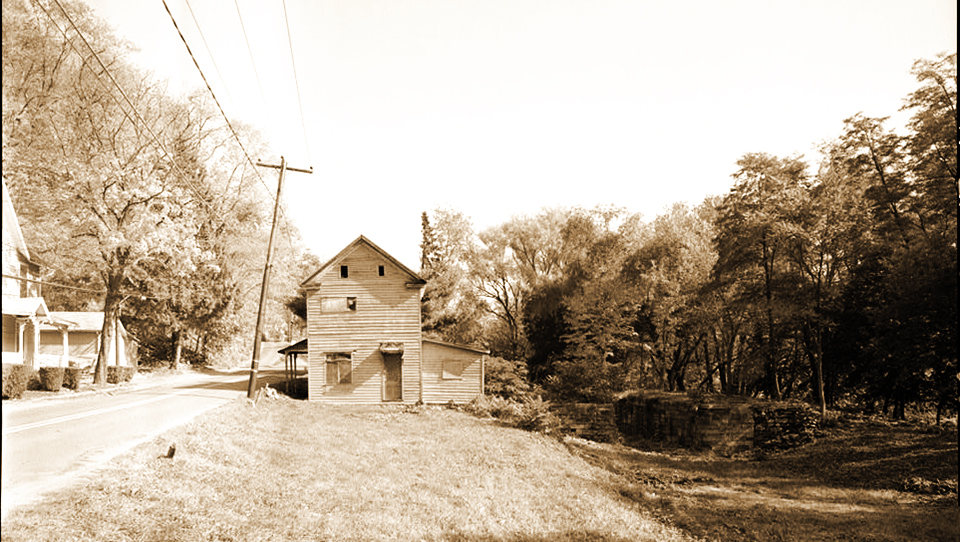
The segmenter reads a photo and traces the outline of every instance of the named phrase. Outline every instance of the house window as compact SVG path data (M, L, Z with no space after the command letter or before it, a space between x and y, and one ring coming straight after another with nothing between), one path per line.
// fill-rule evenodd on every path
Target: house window
M352 355L349 353L328 353L326 356L326 385L348 384L352 384Z
M340 277L343 278L348 278L349 274L347 265L341 265L340 268Z
M385 275L385 269L383 265L380 265L378 268L378 274L381 278L382 277Z
M461 361L446 360L442 362L442 380L462 380L463 376L464 363Z
M334 313L355 312L357 308L357 297L321 297L321 313Z

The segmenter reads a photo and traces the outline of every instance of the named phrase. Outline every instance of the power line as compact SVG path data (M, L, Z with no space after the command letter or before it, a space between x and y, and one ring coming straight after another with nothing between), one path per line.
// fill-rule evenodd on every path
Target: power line
M7 279L11 279L53 287L78 291L102 295L107 294L106 290L95 290L71 286L49 282L10 275L6 274L2 274L2 278Z
M312 159L310 155L309 144L305 123L300 90L299 87L298 78L295 61L295 57L293 49L288 17L285 0L282 0L287 34L292 66L300 113L301 125L303 130L304 142L308 160L312 165Z
M205 48L212 63L223 88L227 95L228 100L235 105L235 104L219 69L214 57L193 10L189 0L184 0L190 13L192 19L204 44ZM174 21L174 25L176 28L176 24Z
M192 51L187 41L169 7L166 0L161 0L168 14L173 25L177 31L187 51L218 108L234 138L237 142L247 161L253 168L253 170L264 187L270 194L270 191L244 146L218 99ZM194 18L195 23L200 30L195 18Z
M240 23L242 32L246 43L251 62L263 102L268 119L270 116L269 107L268 107L261 81L256 66L248 37L237 0L233 0L235 5Z

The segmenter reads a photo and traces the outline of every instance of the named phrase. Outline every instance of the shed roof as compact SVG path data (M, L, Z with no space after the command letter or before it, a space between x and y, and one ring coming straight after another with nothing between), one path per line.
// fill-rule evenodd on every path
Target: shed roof
M308 353L308 347L307 349L308 339L304 339L300 341L278 350L279 353L284 355L289 353L304 354Z
M485 350L469 346L445 342L437 340L427 338L423 338L421 342L427 342L438 345L457 349L464 350L487 355L490 353L489 350Z
M336 255L328 261L309 277L301 283L300 287L309 287L316 277L320 276L329 269L336 266L362 244L366 245L381 255L408 275L410 276L414 284L426 284L426 281L421 277L363 235L361 235L348 245Z
M70 329L77 331L101 331L103 326L104 312L55 311L51 315L70 324Z

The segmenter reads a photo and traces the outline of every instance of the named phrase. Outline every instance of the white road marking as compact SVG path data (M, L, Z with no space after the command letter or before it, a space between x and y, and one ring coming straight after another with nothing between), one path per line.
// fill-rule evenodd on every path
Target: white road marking
M182 395L196 391L196 387L192 389L186 389L130 403L77 413L41 421L4 428L2 432L4 436L42 427L108 413L110 412L132 408L158 401L175 396ZM200 388L210 386L211 384L197 387Z

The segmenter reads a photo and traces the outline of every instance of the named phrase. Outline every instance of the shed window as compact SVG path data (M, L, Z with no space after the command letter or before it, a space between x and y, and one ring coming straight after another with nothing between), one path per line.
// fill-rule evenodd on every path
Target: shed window
M340 268L340 277L343 278L348 278L349 274L348 267L347 265L341 265Z
M379 265L381 266L378 266L378 276L383 277L385 274L385 268L383 265Z
M462 361L446 360L442 362L442 379L447 380L462 380L463 376L464 363Z
M352 355L349 353L328 353L326 356L326 385L348 384L352 384Z
M321 313L328 313L355 312L357 308L357 297L321 297Z

